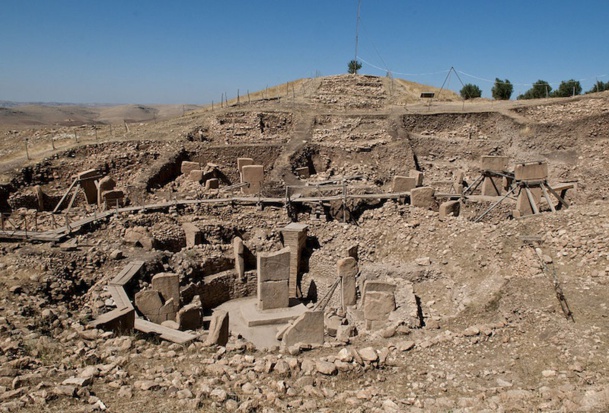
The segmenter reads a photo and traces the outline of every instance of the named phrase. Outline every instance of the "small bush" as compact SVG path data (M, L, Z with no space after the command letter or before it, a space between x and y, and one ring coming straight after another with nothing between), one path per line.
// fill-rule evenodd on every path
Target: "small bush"
M362 63L356 60L351 60L348 65L348 73L351 74L357 74L357 71L362 68Z

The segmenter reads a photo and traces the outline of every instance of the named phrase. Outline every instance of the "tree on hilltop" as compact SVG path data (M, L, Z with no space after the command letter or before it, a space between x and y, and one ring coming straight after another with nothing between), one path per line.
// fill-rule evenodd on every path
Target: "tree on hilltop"
M348 65L348 73L351 74L357 74L358 70L362 68L362 63L356 60L351 60Z
M575 79L571 79L567 81L561 81L561 82L557 90L552 93L552 97L570 97L574 95L580 95L582 91L582 87L579 81L573 80Z
M526 99L537 99L549 97L551 92L552 88L547 81L543 80L539 80L533 84L532 87L523 94L519 95L517 99L519 100Z
M586 92L586 94L600 92L602 92L606 90L609 90L609 80L608 82L598 81L597 79L597 81L591 89Z
M462 98L466 100L481 97L482 93L481 89L476 85L472 84L465 84L461 90L460 89L460 94Z
M492 97L496 100L509 100L513 92L513 86L507 78L503 81L496 77L494 85L492 89Z

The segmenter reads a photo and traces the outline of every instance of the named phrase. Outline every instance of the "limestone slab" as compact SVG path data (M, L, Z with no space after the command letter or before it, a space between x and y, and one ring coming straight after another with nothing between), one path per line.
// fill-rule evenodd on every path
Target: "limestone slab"
M207 190L214 189L218 189L219 187L219 180L216 178L210 178L205 181L205 189Z
M257 257L258 277L261 282L271 281L288 281L290 268L290 258L291 252L287 247L275 252L260 252Z
M243 241L240 237L235 237L233 241L233 245L235 264L235 270L240 280L243 280L245 276L245 266L244 253L245 249Z
M411 190L410 192L411 206L418 207L427 209L431 209L435 206L436 202L434 197L435 191L432 187L419 187Z
M423 185L424 176L423 172L415 170L410 170L409 173L409 177L414 178L415 178L416 186L418 187Z
M202 233L200 229L193 223L182 223L182 227L185 233L186 239L186 247L191 248L197 245L202 243L203 239Z
M79 181L79 185L83 190L85 194L86 198L88 204L96 204L98 200L97 195L97 187L95 183L95 179L99 177L99 171L96 169L89 169L91 170L84 171L77 174L76 177Z
M188 176L189 175L191 171L200 169L200 165L198 162L184 161L183 161L181 165L181 173Z
M323 344L324 340L324 316L323 311L307 311L295 320L291 326L284 332L282 339L283 345L289 347L298 343L313 344Z
M517 181L540 181L548 179L548 167L547 163L543 162L538 162L540 163L520 164L516 165L514 174Z
M179 283L179 278L178 274L172 273L160 273L155 275L152 279L152 289L158 291L166 302L172 299L174 304L176 308L179 307L180 298Z
M338 275L341 279L341 287L342 301L344 305L355 305L357 301L356 288L356 277L359 271L357 261L351 257L338 260L337 265L337 269Z
M185 331L186 330L195 330L202 327L203 323L202 310L200 306L195 304L188 304L182 308L177 312L176 321L179 326L179 330Z
M284 308L289 306L289 299L288 281L274 281L258 282L258 307L260 310L264 310L280 308Z
M163 306L162 298L159 292L155 290L145 290L135 293L135 305L138 310L145 316L153 322L157 323L164 321L159 318L160 311Z
M481 169L490 171L499 172L507 171L509 162L509 157L503 156L481 156Z
M226 311L217 309L214 310L210 324L209 333L205 343L208 345L217 345L224 346L227 344L229 337L229 313Z
M366 320L379 321L387 320L391 312L395 310L395 295L392 293L381 291L367 291L365 294L364 313L364 317Z
M408 192L417 187L417 181L418 181L416 177L396 176L393 179L392 192Z
M459 216L460 212L460 201L448 201L441 204L439 210L439 219L444 220L450 216L455 216L453 217Z
M242 168L245 166L254 165L255 161L251 158L238 158L237 161L238 172L242 173Z
M118 334L129 333L134 330L135 313L135 309L129 306L127 307L117 308L107 313L103 314L90 323L92 326L106 331L112 331Z
M242 192L246 194L257 194L260 192L264 178L264 169L262 165L247 165L242 167L242 182L250 185L246 187L242 187Z

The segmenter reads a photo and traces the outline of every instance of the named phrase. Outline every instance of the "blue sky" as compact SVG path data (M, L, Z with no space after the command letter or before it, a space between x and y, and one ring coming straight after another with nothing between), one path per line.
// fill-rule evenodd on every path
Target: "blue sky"
M0 100L94 103L217 103L224 92L233 98L239 89L242 94L300 78L345 73L348 61L354 58L357 0L219 0L215 1L15 0L3 0L0 4ZM389 69L395 76L440 87L453 66L463 82L480 85L484 97L490 97L491 81L497 77L510 80L515 86L514 96L527 90L533 82L543 78L556 88L561 80L578 79L587 91L596 80L609 81L609 23L609 0L566 1L562 0L435 0L362 0L358 57L365 62L361 73L385 76ZM462 85L452 73L448 85L457 92Z

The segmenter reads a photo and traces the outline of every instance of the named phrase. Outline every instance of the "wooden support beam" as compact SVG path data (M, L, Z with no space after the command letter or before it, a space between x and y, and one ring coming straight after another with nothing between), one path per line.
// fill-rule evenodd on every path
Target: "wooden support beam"
M563 205L567 208L571 207L569 206L571 205L552 188L553 187L548 186L547 188L552 195L556 197L559 201L561 205Z
M556 212L556 209L553 204L548 194L548 192L546 189L545 185L543 185L541 186L542 192L544 197L548 203L552 212Z
M539 214L539 209L531 192L529 188L530 187L524 187L525 191L526 194L530 204L533 214Z
M74 179L74 180L66 192L60 200L52 212L53 214L57 213L57 212L67 197L74 186L78 183L78 179Z

